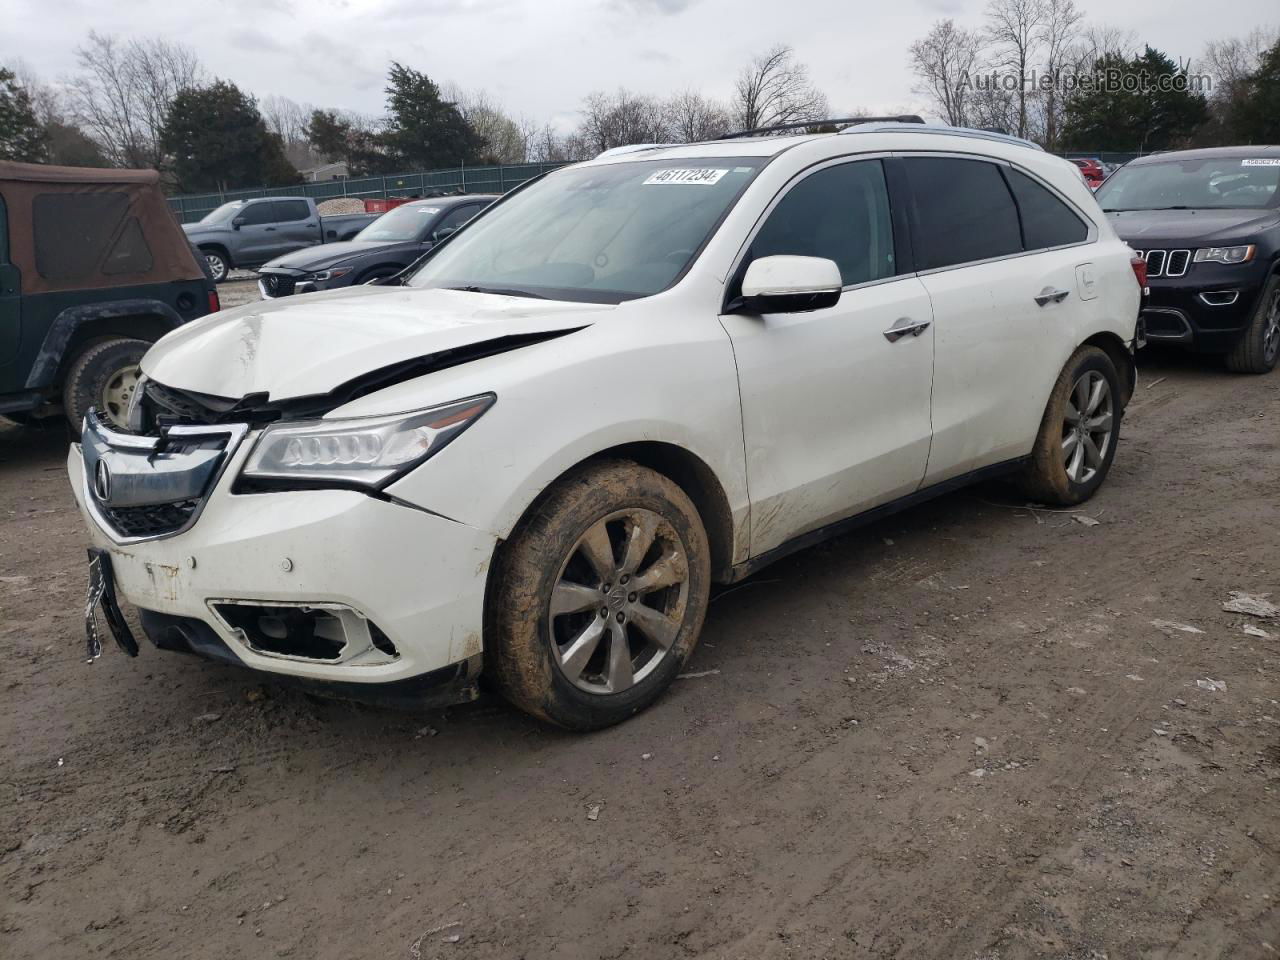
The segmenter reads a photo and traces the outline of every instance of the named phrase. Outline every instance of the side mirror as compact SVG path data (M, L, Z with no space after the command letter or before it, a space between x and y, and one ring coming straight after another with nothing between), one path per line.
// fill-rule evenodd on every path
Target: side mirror
M245 217L235 217L231 222L233 229L238 231L244 225L245 221Z
M432 239L437 243L445 239L455 233L459 228L455 226L448 226L435 231L432 235Z
M759 258L750 263L744 277L738 311L749 313L784 313L809 311L833 306L839 301L843 285L839 267L830 259L802 256L779 255Z

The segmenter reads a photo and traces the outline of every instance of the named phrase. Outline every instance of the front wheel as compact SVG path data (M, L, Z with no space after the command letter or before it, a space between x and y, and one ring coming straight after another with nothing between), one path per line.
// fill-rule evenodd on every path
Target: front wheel
M226 256L217 250L206 250L202 251L209 269L211 279L216 283L224 282L228 277L230 270L230 265Z
M1027 495L1041 502L1072 506L1088 500L1101 485L1110 469L1118 442L1122 408L1118 374L1109 354L1095 346L1082 346L1071 357L1062 370L1050 396L1030 459L1023 472L1022 485Z
M499 551L490 587L486 623L486 670L506 699L527 712L567 728L584 731L616 724L651 704L674 680L697 642L708 603L710 579L709 547L703 524L689 497L667 477L631 462L617 461L592 465L558 483Z
M151 344L143 340L122 338L103 341L90 346L72 362L63 385L64 411L73 432L78 435L85 414L92 406L117 429L126 429L128 408L141 376L140 361Z
M1273 275L1265 285L1257 306L1246 330L1226 357L1226 363L1229 370L1239 373L1258 374L1267 373L1274 369L1280 356L1280 275Z

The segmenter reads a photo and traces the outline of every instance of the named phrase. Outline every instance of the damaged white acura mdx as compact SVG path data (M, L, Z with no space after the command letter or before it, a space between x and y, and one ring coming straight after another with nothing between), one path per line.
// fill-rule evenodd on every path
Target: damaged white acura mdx
M796 549L974 479L1011 472L1039 502L1078 504L1099 489L1116 453L1122 413L1133 388L1140 287L1135 266L1072 165L1011 137L901 123L863 123L834 134L745 136L704 144L625 148L549 174L508 195L392 283L244 306L198 320L164 337L142 360L144 379L124 425L91 413L69 458L70 480L91 532L89 646L98 648L97 605L123 648L137 650L116 598L133 603L153 644L295 678L330 692L431 705L473 696L480 676L520 708L566 727L584 730L618 722L654 701L679 673L698 641L712 584L731 582Z

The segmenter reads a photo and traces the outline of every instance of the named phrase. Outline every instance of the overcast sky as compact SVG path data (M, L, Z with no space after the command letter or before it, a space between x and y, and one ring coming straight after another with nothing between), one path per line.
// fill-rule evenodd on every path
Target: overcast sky
M433 80L487 90L513 114L570 128L581 96L594 89L630 88L660 95L691 87L714 96L727 96L739 67L753 55L778 42L791 43L837 111L867 108L882 111L922 104L905 61L907 49L936 19L950 16L971 27L979 24L984 3L971 0L509 0L101 0L0 0L0 63L20 58L43 79L52 80L75 70L74 47L90 29L121 35L162 35L192 45L210 71L262 97L274 93L317 105L381 113L387 64L393 58L428 74ZM1254 25L1280 22L1275 0L1237 0L1213 6L1200 0L1076 0L1089 19L1129 30L1176 58L1199 56L1206 40L1244 32Z

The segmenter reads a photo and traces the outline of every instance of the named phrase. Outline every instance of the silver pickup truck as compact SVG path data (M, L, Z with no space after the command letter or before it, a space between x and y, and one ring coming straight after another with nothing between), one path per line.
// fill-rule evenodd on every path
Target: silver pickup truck
M215 283L225 280L231 269L255 267L275 258L302 248L351 238L381 214L360 214L321 216L312 198L276 197L235 201L223 204L196 223L182 225L189 238L205 257Z

